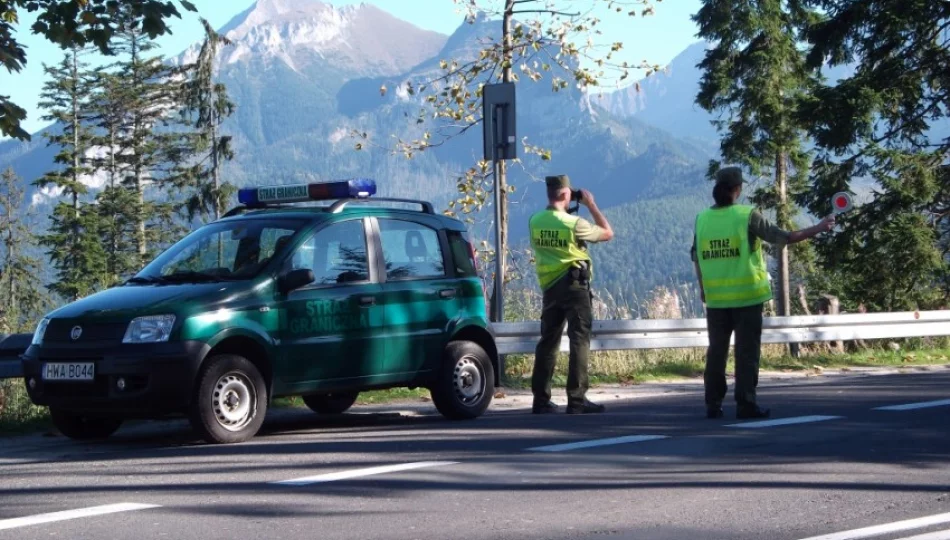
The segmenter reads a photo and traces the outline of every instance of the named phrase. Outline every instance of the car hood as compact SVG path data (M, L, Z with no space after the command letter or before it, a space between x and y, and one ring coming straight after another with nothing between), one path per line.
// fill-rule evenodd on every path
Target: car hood
M127 320L136 316L166 314L187 315L194 312L215 309L223 303L228 303L246 295L253 285L250 281L193 284L151 285L128 285L112 288L71 303L51 313L50 318L61 319Z

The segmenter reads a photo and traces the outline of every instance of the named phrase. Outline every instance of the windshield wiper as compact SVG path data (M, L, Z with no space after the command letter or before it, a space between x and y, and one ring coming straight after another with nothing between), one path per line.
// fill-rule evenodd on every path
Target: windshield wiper
M130 278L123 284L153 284L160 283L164 280L160 277L146 276L138 276Z
M168 275L162 276L162 279L169 282L210 282L222 279L220 276L198 271L180 271Z
M162 280L166 282L203 282L232 281L242 279L239 277L230 276L197 271L180 271L168 275L162 276Z

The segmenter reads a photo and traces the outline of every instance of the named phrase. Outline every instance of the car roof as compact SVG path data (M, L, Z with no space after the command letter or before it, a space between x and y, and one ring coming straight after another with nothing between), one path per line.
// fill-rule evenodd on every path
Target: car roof
M416 219L420 218L438 223L440 227L450 230L463 232L468 230L461 221L445 215L401 208L371 206L364 203L343 206L339 211L331 213L327 205L315 206L287 205L283 206L270 206L258 208L239 207L234 209L219 221L226 221L275 217L303 219L315 221L323 221L332 219L338 216L365 217L410 217Z

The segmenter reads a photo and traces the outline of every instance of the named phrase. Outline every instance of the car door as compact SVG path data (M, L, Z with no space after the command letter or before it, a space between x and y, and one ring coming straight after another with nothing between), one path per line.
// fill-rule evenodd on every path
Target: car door
M382 356L383 341L380 337L383 324L382 306L379 302L380 287L375 278L375 252L368 249L368 225L366 220L357 218L336 222L318 230L308 239L300 244L285 264L285 271L309 267L316 278L310 286L288 293L282 301L282 336L281 343L283 379L293 391L304 393L345 386L358 386L361 381L379 371L379 360Z
M420 220L379 217L375 221L381 256L380 272L383 290L381 296L386 309L384 315L387 334L385 372L387 381L405 381L434 368L440 359L444 348L449 321L457 315L459 291L455 280L447 275L445 260L447 242L442 231Z

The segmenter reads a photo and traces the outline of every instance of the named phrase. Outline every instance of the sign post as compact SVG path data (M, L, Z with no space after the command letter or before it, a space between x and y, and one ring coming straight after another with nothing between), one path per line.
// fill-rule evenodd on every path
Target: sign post
M832 205L834 214L839 215L847 212L851 210L853 206L851 197L848 193L842 192L838 192L832 198Z
M494 308L491 317L494 322L504 322L504 306L503 285L505 269L504 264L505 255L502 240L502 219L503 191L507 190L502 162L517 158L515 83L499 83L485 86L483 90L483 147L484 159L493 161L494 176L495 234L496 254L494 288Z

